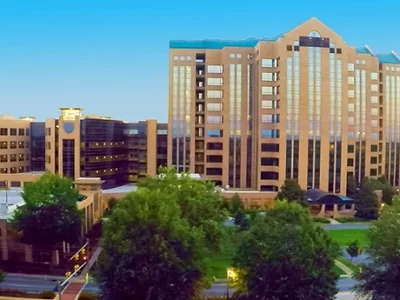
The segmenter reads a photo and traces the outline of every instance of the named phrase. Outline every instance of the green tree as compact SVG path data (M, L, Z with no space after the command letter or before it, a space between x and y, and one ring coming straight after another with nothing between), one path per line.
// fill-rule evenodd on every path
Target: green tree
M379 205L378 198L375 192L374 185L367 179L365 179L362 184L359 195L359 198L356 204L356 217L373 220L379 218Z
M289 179L285 179L284 183L281 188L276 197L277 200L287 200L290 202L295 201L299 202L299 203L304 206L308 204L307 203L306 191L302 189L297 180L293 178Z
M346 195L351 198L354 199L358 199L358 191L357 184L355 178L353 174L352 174L347 177L347 184Z
M290 203L286 201L279 201L273 209L267 211L264 216L257 217L251 227L234 260L234 266L238 271L238 293L247 295L248 299L334 299L337 292L336 283L337 277L334 271L334 261L339 253L339 246L333 242L323 229L315 225L308 211L296 203Z
M392 206L385 206L382 212L381 217L371 225L368 232L369 240L369 244L366 250L372 261L367 265L363 266L362 272L359 276L359 283L354 290L361 296L368 296L374 299L396 300L400 299L400 245L399 241L400 231L400 224L399 220L400 210L400 201L395 200Z
M391 186L389 185L387 185L383 188L382 193L382 202L389 205L392 205L393 201L393 197L394 197L396 193L395 189Z
M251 226L252 219L246 216L245 216L241 222L240 225L240 230L245 231L249 230Z
M81 222L82 216L77 207L77 203L79 196L78 190L74 188L72 180L49 173L45 173L35 182L24 186L22 194L25 204L15 210L13 217L13 223L16 230L22 233L22 241L27 244L38 245L46 245L51 246L64 241L71 243L75 243L79 240L81 233Z
M346 249L347 252L350 256L352 262L353 258L360 256L361 250L358 240L355 240L348 245Z
M117 205L118 201L116 198L113 197L111 198L107 201L108 209L110 211L112 211L115 207Z
M1 268L0 270L0 284L3 280L4 281L6 274Z
M141 187L135 192L129 194L118 205L104 225L104 230L102 242L103 251L99 260L99 270L97 276L101 290L101 299L116 300L145 299L149 300L168 299L186 300L193 299L202 286L202 274L206 274L204 260L206 248L205 241L205 235L202 228L191 226L187 219L181 217L182 213L176 193L169 194L160 189L151 190Z
M246 217L246 214L241 210L237 212L235 218L236 219L234 221L235 225L240 225L245 217Z
M158 190L170 195L173 200L177 200L181 210L182 217L188 220L190 225L196 227L201 227L205 232L210 250L215 250L219 248L222 232L220 224L227 218L227 211L223 209L223 198L220 193L216 191L214 183L207 181L190 178L189 174L182 173L178 175L174 169L160 168L158 177L147 177L138 183L138 188L147 188L151 190Z
M235 193L232 198L231 201L231 210L232 214L235 214L239 212L244 210L244 206L243 202L238 193Z

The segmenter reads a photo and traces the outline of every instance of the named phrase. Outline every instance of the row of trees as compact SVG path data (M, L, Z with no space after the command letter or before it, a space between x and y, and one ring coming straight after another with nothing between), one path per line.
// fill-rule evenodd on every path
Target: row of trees
M137 191L130 194L116 205L104 226L102 245L103 249L100 259L97 277L100 284L102 299L183 299L197 299L202 289L211 284L205 259L219 249L224 230L223 222L227 216L227 205L211 183L192 179L185 176L178 178L174 170L160 170L164 176L160 178L147 178L140 183ZM332 242L323 230L315 225L308 211L299 204L282 201L277 204L275 208L255 217L235 257L234 266L239 274L234 286L238 289L237 297L245 299L284 299L300 299L314 297L320 299L334 299L336 292L336 276L333 270L334 260L339 251L338 246ZM229 208L237 214L245 210L240 198L234 197Z

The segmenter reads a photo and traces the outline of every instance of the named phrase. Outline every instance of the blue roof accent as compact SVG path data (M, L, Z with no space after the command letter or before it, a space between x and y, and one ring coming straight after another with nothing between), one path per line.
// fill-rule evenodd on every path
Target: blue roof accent
M356 53L361 54L367 54L372 55L369 50L365 47L358 47L360 48L356 48Z
M227 47L250 48L254 48L258 43L262 41L270 42L277 41L285 35L283 34L271 39L269 38L264 38L258 39L252 38L244 40L174 40L170 41L169 46L170 49L212 49L219 50Z
M400 64L400 60L392 53L388 53L386 54L376 54L377 58L378 56L379 63L384 64Z
M346 196L340 195L335 195L338 197L342 200L345 201L353 201L355 200Z

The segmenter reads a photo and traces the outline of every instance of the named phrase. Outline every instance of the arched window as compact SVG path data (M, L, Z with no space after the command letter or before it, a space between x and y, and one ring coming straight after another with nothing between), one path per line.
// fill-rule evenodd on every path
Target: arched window
M313 32L310 32L308 36L311 37L318 37L318 38L322 36L316 31L311 31Z

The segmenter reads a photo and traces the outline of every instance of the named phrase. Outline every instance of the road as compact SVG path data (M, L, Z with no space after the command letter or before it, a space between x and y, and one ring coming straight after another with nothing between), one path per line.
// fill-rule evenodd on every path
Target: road
M0 284L0 288L7 289L15 289L22 290L30 292L40 292L48 290L56 291L57 287L57 283L53 280L62 279L62 277L57 277L33 276L18 274L7 274L5 280ZM344 300L351 299L355 298L349 298L349 291L354 285L356 281L352 279L342 279L338 281L338 288L340 292L337 299ZM226 295L226 284L222 283L215 284L209 289L204 291L204 296L221 296ZM99 290L97 284L91 281L85 286L85 291L91 292L96 294ZM230 294L232 294L232 290L230 290Z
M331 224L325 225L322 227L326 230L364 230L369 228L369 224L357 223L352 223L354 224L348 223L344 223L340 224Z

